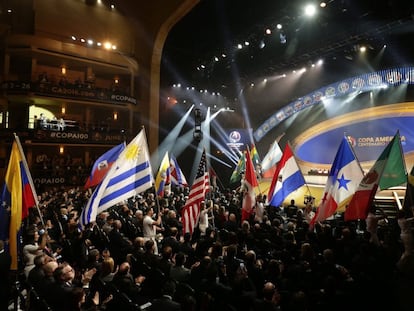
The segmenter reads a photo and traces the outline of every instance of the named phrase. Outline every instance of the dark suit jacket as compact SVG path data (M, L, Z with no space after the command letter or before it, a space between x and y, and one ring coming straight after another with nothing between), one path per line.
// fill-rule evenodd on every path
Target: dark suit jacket
M132 301L136 303L141 304L145 302L142 297L140 293L140 287L138 287L135 283L135 281L130 273L124 274L122 274L116 273L111 283L114 286L122 293L125 293Z
M181 305L177 302L173 301L169 296L162 296L162 297L155 299L152 301L152 305L150 309L152 311L167 311L165 310L172 311L177 311L181 310Z
M10 274L11 258L9 254L5 252L1 252L3 253L0 253L0 310L7 310L9 294L11 286L10 279Z
M4 250L0 255L0 287L1 289L5 288L9 286L9 278L11 262L11 257L8 252L7 254Z

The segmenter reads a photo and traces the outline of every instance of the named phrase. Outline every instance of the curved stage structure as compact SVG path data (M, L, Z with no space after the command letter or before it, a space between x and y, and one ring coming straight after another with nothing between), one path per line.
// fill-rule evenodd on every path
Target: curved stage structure
M277 111L264 122L254 133L254 137L256 141L260 141L265 136L273 129L281 124L286 120L294 115L309 109L322 103L326 100L342 98L345 100L350 97L358 95L362 93L384 89L401 85L414 84L414 67L399 67L361 75L342 80L324 87L295 100Z

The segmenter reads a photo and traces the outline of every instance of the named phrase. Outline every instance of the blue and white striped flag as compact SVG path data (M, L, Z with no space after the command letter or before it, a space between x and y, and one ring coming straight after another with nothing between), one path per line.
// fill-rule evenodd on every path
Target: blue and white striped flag
M152 187L154 182L146 137L144 128L138 135L126 146L103 180L96 188L82 212L80 220L80 225L84 226L96 220L96 216L100 213L115 205L144 191Z

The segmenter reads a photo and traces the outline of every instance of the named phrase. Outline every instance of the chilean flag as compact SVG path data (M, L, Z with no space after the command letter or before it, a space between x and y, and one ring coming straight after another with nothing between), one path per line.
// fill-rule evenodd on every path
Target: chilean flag
M114 162L116 161L120 154L125 148L125 142L114 147L99 157L95 162L92 168L91 173L86 182L83 189L87 189L94 186L98 185L103 179L107 173Z

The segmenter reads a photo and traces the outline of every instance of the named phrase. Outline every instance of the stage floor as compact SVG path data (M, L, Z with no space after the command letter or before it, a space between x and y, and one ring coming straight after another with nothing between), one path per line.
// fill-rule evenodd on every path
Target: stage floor
M305 197L310 195L315 198L315 206L317 207L320 202L324 192L327 178L327 176L323 176L305 175L304 177L307 185L301 187L295 191L290 194L285 200L283 204L284 206L290 204L290 200L294 199L297 206L301 208L305 207L304 200L305 202ZM394 188L387 190L379 191L376 195L376 197L381 198L386 198L393 199L394 197L393 191L397 194L400 200L403 200L405 193L406 188L404 184L403 186ZM259 181L259 186L255 188L256 193L258 194L262 193L267 195L270 187L271 182L270 178L265 178Z

